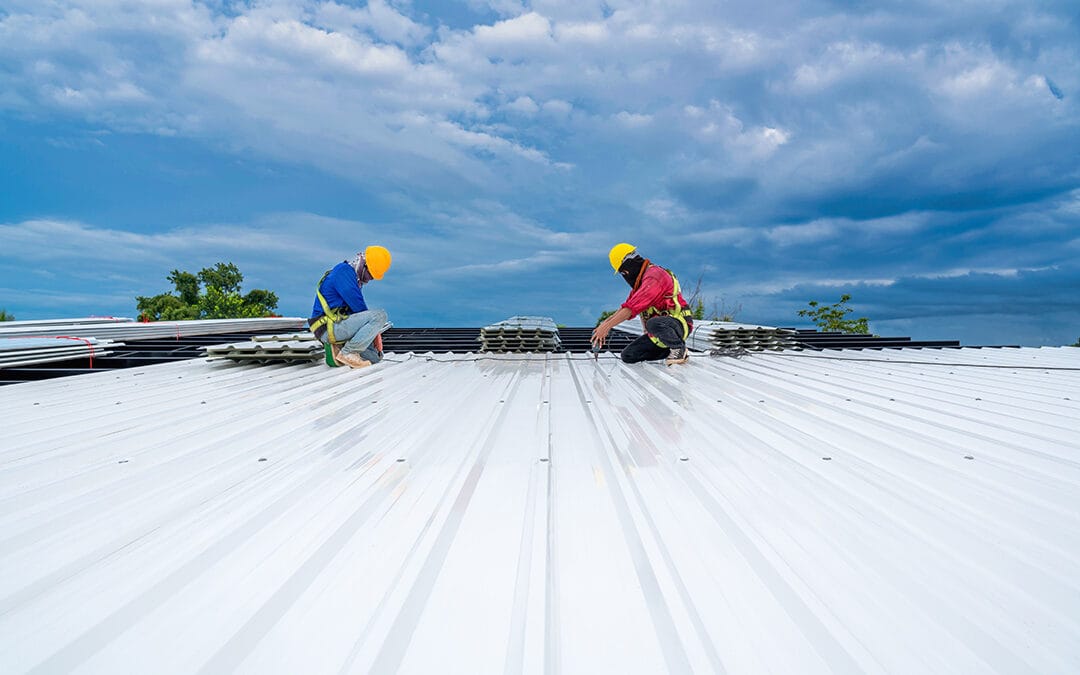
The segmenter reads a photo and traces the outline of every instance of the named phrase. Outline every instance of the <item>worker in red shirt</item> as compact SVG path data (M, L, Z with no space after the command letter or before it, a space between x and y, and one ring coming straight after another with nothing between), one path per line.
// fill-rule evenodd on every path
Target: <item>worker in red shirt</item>
M622 351L621 358L626 363L664 359L668 365L685 364L689 356L685 342L692 328L692 312L681 294L679 282L673 273L641 257L632 245L620 242L609 251L609 259L613 268L631 287L631 293L618 310L594 329L591 339L595 349L602 347L611 329L618 324L639 315L641 316L645 334L635 340Z

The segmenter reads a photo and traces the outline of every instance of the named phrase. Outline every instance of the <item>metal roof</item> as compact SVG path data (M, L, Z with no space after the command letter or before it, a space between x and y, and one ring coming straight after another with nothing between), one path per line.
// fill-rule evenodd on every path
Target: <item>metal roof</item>
M738 359L695 357L684 367L622 363L613 355L390 355L384 364L356 371L311 364L261 366L190 361L13 385L0 389L5 420L0 446L0 672L307 673L1009 672L1074 673L1080 666L1080 349L974 349L755 353Z

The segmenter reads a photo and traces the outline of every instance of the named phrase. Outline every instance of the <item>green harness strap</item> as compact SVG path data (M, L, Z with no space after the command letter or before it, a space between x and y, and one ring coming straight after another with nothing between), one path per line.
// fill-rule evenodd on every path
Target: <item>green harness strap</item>
M647 319L653 316L664 315L671 316L681 323L683 330L683 337L684 341L688 338L689 332L689 326L686 318L692 316L692 311L687 307L682 307L678 300L681 290L680 285L675 275L669 270L664 270L671 276L673 283L673 291L671 296L664 296L672 301L673 308L669 310L660 310L654 307L649 307L643 313ZM653 343L662 348L669 348L662 341L654 336L650 335L649 338Z
M325 325L327 330L327 336L330 344L336 343L333 326L335 322L342 321L346 316L343 312L330 308L327 301L321 292L321 285L330 273L329 269L318 282L316 289L316 294L319 301L325 314L309 326L314 333L320 327Z

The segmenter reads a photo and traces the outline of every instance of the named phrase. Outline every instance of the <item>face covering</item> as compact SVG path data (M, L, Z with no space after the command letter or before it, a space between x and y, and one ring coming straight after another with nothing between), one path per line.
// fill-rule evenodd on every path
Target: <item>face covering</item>
M647 261L639 256L636 255L631 258L623 262L619 269L619 273L632 289L636 286L639 277Z
M365 263L364 257L362 253L357 253L352 259L348 261L350 265L354 270L358 281L362 284L364 283L363 274Z

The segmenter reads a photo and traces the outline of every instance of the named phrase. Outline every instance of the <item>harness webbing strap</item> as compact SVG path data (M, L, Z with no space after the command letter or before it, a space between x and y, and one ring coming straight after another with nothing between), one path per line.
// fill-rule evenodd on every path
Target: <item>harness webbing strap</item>
M670 270L664 270L671 276L673 283L673 290L671 295L665 297L671 300L673 307L669 310L663 310L653 307L647 308L644 313L647 318L660 315L666 315L676 319L682 325L683 331L683 340L687 340L689 333L689 326L686 318L693 316L693 314L689 307L684 307L680 305L678 298L681 293L681 288L677 278ZM649 335L650 340L659 347L664 348L668 346L655 336Z
M316 295L325 314L310 325L310 329L314 332L320 327L326 325L328 341L332 344L337 342L334 333L333 326L335 322L342 321L345 317L343 313L338 310L332 309L321 292L321 285L332 271L328 270L319 281L316 288Z

